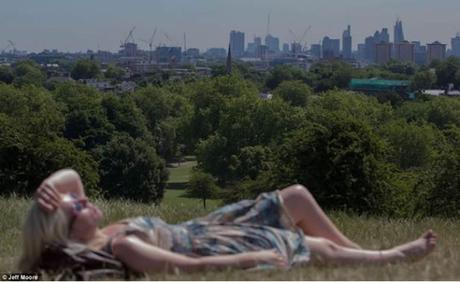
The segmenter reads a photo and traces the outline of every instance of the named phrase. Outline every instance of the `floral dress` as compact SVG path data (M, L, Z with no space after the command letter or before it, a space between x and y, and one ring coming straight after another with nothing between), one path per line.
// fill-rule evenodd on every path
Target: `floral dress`
M254 200L245 200L225 206L203 217L194 219L178 224L168 224L159 218L153 217L140 217L124 220L128 227L126 233L132 233L139 234L146 241L158 247L189 256L207 256L233 254L252 251L267 250L275 249L286 257L290 266L296 264L309 262L310 251L305 241L303 231L293 223L286 211L278 191L264 193Z

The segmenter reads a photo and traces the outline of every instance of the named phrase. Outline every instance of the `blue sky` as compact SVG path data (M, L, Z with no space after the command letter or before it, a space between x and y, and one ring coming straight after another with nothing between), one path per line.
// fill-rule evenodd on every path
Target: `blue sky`
M450 44L450 38L460 31L460 0L265 0L74 0L2 0L0 8L0 50L8 45L8 40L12 40L20 50L37 51L56 48L63 51L84 51L88 49L96 49L116 51L120 43L132 27L136 26L134 37L143 49L148 47L138 39L148 39L156 26L158 30L154 44L174 45L164 34L179 44L183 45L183 34L186 33L188 48L195 47L204 50L210 47L226 47L228 43L229 31L233 29L245 32L247 42L252 40L254 35L265 36L267 27L267 16L270 12L270 33L281 38L281 43L293 41L289 28L300 37L306 28L311 25L311 30L307 35L308 44L316 43L325 36L339 38L348 23L352 26L353 48L367 36L384 27L388 27L393 38L393 25L398 16L403 22L405 35L407 40L419 40L423 43L431 42L435 40Z

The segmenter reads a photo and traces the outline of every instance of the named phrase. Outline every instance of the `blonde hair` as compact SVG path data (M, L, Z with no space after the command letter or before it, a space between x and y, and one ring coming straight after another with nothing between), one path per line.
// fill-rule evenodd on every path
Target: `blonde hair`
M34 202L29 211L23 226L23 250L22 255L19 261L19 270L24 272L31 271L36 269L40 260L41 255L44 248L47 243L56 242L65 242L69 240L69 234L70 220L64 211L60 208L51 213L44 212L40 209L35 201Z

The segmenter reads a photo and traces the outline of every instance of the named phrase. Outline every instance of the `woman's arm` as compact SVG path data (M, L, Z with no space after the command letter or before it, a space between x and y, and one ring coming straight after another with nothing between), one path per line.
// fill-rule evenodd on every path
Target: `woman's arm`
M135 236L127 236L114 240L112 247L114 255L132 269L140 272L151 271L170 271L176 268L185 271L194 271L212 269L220 269L230 267L234 267L247 268L255 266L262 263L266 263L280 267L286 267L287 263L284 257L272 250L254 252L250 252L232 255L224 255L204 257L190 257L164 250L146 243Z
M75 194L78 198L82 198L86 197L84 192L84 188L79 175L75 170L69 169L62 169L52 174L43 181L39 187L36 192L36 199L39 206L41 208L47 212L51 212L55 210L60 204L63 195L70 193Z

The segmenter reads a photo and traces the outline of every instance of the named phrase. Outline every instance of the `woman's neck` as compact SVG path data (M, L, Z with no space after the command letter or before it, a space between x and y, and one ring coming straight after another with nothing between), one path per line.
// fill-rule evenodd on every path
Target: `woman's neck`
M101 249L107 242L109 238L109 236L108 236L102 232L101 231L100 229L97 229L93 237L85 243L89 248L94 249Z

